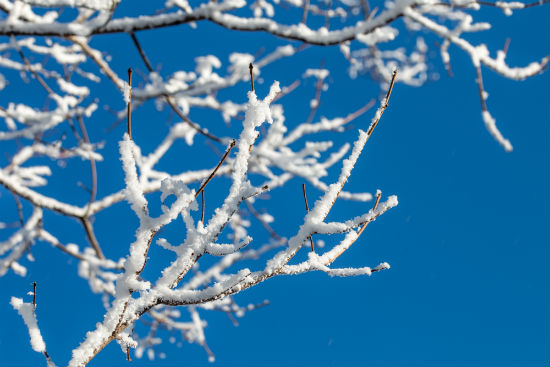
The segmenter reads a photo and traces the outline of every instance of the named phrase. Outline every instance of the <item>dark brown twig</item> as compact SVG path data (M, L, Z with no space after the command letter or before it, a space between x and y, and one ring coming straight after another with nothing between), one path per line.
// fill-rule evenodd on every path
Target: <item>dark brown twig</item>
M369 139L371 135L378 123L383 113L388 106L389 101L397 74L397 70L396 68L393 72L393 73L389 88L384 101L384 105L381 106L381 110L379 115L377 119L372 123L368 131L367 132Z
M37 282L35 282L37 281L33 282L33 307L36 308L36 300L37 286Z
M179 117L199 133L208 138L219 143L224 143L224 140L210 133L205 129L201 128L198 124L194 122L179 109L176 104L174 100L171 96L166 95L166 100L168 104Z
M254 68L252 63L250 63L249 66L251 82L251 91L253 92L255 91L254 84L253 68Z
M130 32L130 36L132 39L137 49L149 72L153 72L153 68L149 60L139 42L134 32Z
M100 259L105 259L105 258L104 254L103 254L96 237L95 236L92 225L88 217L81 217L80 219L82 224L84 228L88 239L93 248L96 253L97 257Z
M309 207L306 192L305 182L302 185L303 194L306 208L306 212L309 213ZM315 252L313 238L312 240L312 235L309 236L311 247L312 252Z
M185 122L195 130L206 137L219 143L223 143L222 139L210 133L205 129L201 128L198 124L194 122L187 116L182 112L176 104L173 98L167 94L162 94L167 103L178 116ZM134 33L130 33L133 42L148 71L153 72L153 68L146 54L139 41Z
M201 192L201 222L205 223L204 222L205 204L204 190L204 188Z
M130 350L128 345L126 348L126 353L127 361L131 362L132 360L130 354Z
M127 99L128 97L127 106L127 129L130 140L134 140L132 139L131 124L131 106L132 86L132 69L128 67L128 89L129 87Z
M227 149L223 156L218 164L209 176L199 188L195 195L195 199L204 189L204 188L214 176L225 160L234 146L235 146L236 142L237 141L233 140L230 145Z
M378 191L375 203L373 207L373 212L376 211L378 205L381 197L381 193L382 192ZM367 226L370 221L366 221L362 226L358 232L357 238L356 239L361 235Z
M18 216L21 227L25 226L24 225L24 218L22 210L22 205L20 200L17 194L11 189L9 189L9 190L13 197L15 201L17 209Z
M19 46L18 44L16 48L16 49L21 58L26 66L28 71L30 72L39 83L46 91L47 93L51 95L55 94L52 89L51 89L40 75L35 71L30 63Z

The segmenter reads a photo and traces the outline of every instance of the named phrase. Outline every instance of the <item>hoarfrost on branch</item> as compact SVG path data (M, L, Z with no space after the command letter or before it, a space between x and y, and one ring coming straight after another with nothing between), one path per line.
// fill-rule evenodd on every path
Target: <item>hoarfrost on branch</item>
M214 310L240 316L267 303L240 306L235 295L274 276L320 271L332 276L359 276L390 269L388 262L356 268L335 268L331 264L359 238L367 225L397 204L397 196L376 194L374 205L360 215L330 223L326 219L336 200L372 201L371 193L344 191L345 184L388 103L393 83L420 86L428 80L428 38L436 38L442 62L451 74L451 46L469 57L481 102L480 121L507 152L513 145L500 131L486 103L488 95L483 84L483 70L490 69L505 78L520 80L539 74L547 65L548 55L521 67L507 64L508 42L499 50L489 50L485 44L470 41L469 34L486 32L492 24L475 21L480 8L493 8L509 16L524 9L548 3L494 2L467 0L388 0L379 8L372 8L367 0L314 1L306 0L232 0L204 1L168 0L158 12L122 17L117 13L121 0L0 0L0 72L30 80L45 93L49 108L3 100L0 109L2 143L16 142L17 148L0 168L0 185L18 204L13 223L0 223L0 230L13 229L0 241L0 277L10 271L24 277L28 265L23 256L33 246L47 243L78 261L78 275L86 279L93 293L102 294L106 315L73 351L69 366L84 366L112 341L119 343L125 355L154 357L160 338L155 332L161 327L180 332L185 341L202 345L210 361L215 358L206 341L204 312ZM333 141L317 141L315 134L343 132L352 121L370 109L374 101L340 117L316 117L331 76L329 69L315 65L296 74L316 81L315 97L309 103L310 116L303 123L288 123L279 99L293 92L301 81L283 87L274 81L266 97L258 97L252 83L247 103L222 98L218 93L250 82L272 64L312 47L324 47L335 45L349 64L349 77L367 74L380 85L380 104L367 131L358 131L355 143L333 148ZM137 37L146 30L189 25L192 29L208 21L230 30L263 32L266 37L276 37L288 43L258 56L234 51L226 60L214 55L195 55L195 67L166 74L154 66ZM124 180L119 190L98 196L96 162L103 161L103 142L89 138L86 128L105 101L94 97L94 84L107 78L127 108L114 111L118 122L128 119L128 130L118 145ZM310 207L290 238L282 237L271 226L278 218L256 209L258 199L286 184L296 177L322 193ZM93 218L126 201L139 221L133 243L127 244L124 258L113 258L106 243L100 243L94 234ZM170 126L166 135L147 155L132 137L130 115L149 102L171 109L179 119ZM77 157L91 168L91 182L85 202L76 204L47 193L55 170L45 162L60 164ZM115 72L110 57L94 46L94 39L116 33L127 34L146 67L138 84ZM190 171L183 164L166 173L158 164L180 139L192 149L199 139L226 151L218 165ZM29 329L32 349L45 355L48 364L54 366L55 356L49 356L36 319L36 305L13 296L11 303ZM83 236L65 245L45 219L45 212L54 212L80 222ZM224 122L243 124L236 136L220 136L213 125L189 118L197 108L216 111ZM173 257L156 279L144 277L150 247L158 245ZM203 209L209 182L225 176L231 182L222 202L214 211ZM176 242L163 237L162 230L169 225L185 227ZM62 126L69 126L74 138L49 139L50 133ZM139 336L132 327L140 320L148 319L149 334ZM415 44L405 48L401 33L415 34ZM254 239L258 231L267 230L271 239L263 243ZM337 241L314 240L314 236L344 234ZM219 259L205 268L198 268L202 257ZM307 259L292 263L298 251L308 251ZM330 168L340 168L338 179L327 178ZM0 94L9 81L0 73ZM150 207L161 205L161 214L154 216ZM62 15L65 8L74 8L74 15ZM255 260L253 269L240 265Z

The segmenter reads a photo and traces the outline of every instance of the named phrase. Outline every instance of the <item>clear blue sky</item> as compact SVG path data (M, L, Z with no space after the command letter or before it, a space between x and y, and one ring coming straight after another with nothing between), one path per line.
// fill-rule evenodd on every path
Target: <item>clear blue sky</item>
M523 82L508 81L486 69L484 75L489 107L501 130L514 146L514 151L506 154L483 127L474 70L465 54L452 47L453 79L444 72L432 36L426 36L432 67L440 76L419 89L396 84L389 107L346 188L351 191L383 191L384 195L398 194L399 205L373 223L352 249L339 259L338 265L373 266L386 260L393 268L370 277L332 278L323 273L274 278L235 297L241 304L271 300L270 306L248 313L235 328L225 314L201 312L208 323L206 338L220 366L330 365L413 366L547 366L550 361L549 206L550 171L549 126L550 76L548 72ZM103 315L100 297L91 293L85 281L76 275L76 262L42 242L31 249L37 262L22 261L30 269L24 279L10 273L0 279L0 366L45 364L43 357L31 350L22 320L9 305L10 296L24 296L35 279L39 282L38 320L50 354L59 366L68 363L70 352ZM268 50L288 42L263 34L230 32L212 24L199 23L196 31L187 26L137 34L154 65L162 65L162 74L192 69L195 56L214 54L224 62L232 51L255 53L263 46ZM287 86L309 68L318 67L322 59L331 71L330 89L323 95L319 116L344 116L378 94L377 86L365 76L351 81L346 75L347 63L335 48L309 48L292 59L282 60L262 71L263 84L257 82L258 95L263 96L274 79ZM519 11L509 18L496 9L482 14L495 23L486 40L491 50L501 47L510 36L509 64L521 66L550 54L549 12L546 6ZM95 366L122 364L137 366L193 366L210 365L201 346L185 344L179 349L167 339L158 350L166 353L166 359L125 361L118 344L112 343L88 365ZM109 134L103 130L114 121L107 111L98 111L89 125L91 140L106 140L105 161L99 164L99 197L122 187L122 176L116 145L124 130L122 124ZM96 219L96 231L106 253L114 257L123 256L138 224L124 203ZM285 191L274 192L265 205L277 219L273 226L283 236L292 237L304 213L300 180L292 180ZM134 138L147 152L166 134L168 112L157 113L152 105L134 114ZM127 35L98 36L92 44L111 53L115 70L123 76L128 66L145 70ZM291 96L281 99L290 127L306 119L314 89L314 79L308 79ZM88 166L77 161L58 171L51 181L63 185L67 201L82 202L87 195L71 183L88 180ZM204 156L198 157L182 145L165 165L212 166L218 159L199 136L195 144L204 146ZM62 231L61 240L68 242L84 241L79 223L49 213L44 220ZM192 112L191 117L223 135L237 134L238 122L227 128L219 117ZM106 79L95 93L116 109L124 107L120 94ZM16 81L0 94L1 105L28 97L27 87ZM355 139L357 128L366 128L374 110L354 121L354 128L342 134L324 135L341 143ZM15 213L12 197L2 188L0 192L0 221L12 221ZM363 212L365 204L340 202L332 214L334 220ZM242 83L230 90L234 100L244 103L249 85ZM309 188L311 202L321 193Z

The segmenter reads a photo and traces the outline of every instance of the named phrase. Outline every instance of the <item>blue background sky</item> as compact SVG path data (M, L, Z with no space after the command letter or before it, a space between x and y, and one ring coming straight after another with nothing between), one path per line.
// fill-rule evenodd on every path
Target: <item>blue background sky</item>
M550 185L549 123L550 79L548 72L523 82L508 81L486 69L484 75L489 107L505 137L510 138L515 150L507 154L489 135L482 123L474 69L465 54L452 47L453 79L443 69L431 35L425 38L432 51L429 62L439 77L419 89L396 84L389 107L347 185L348 191L383 191L384 195L397 194L400 204L367 228L360 240L336 263L341 266L373 266L386 260L393 268L370 277L332 278L323 273L274 278L235 297L242 304L270 299L270 306L248 313L235 328L225 314L200 312L209 324L204 332L220 366L329 365L415 365L544 366L550 361L549 189ZM76 262L42 242L32 248L36 263L22 262L30 269L24 279L10 273L0 279L0 366L44 364L43 357L31 350L22 320L9 305L10 296L24 296L35 279L39 282L38 321L51 356L59 366L68 363L70 352L104 315L99 296L91 294L85 281L76 275ZM268 50L288 42L263 34L231 32L211 24L199 23L196 31L186 26L137 34L154 65L162 65L162 75L193 68L195 56L214 54L225 64L231 51L255 53L263 46ZM366 77L349 80L344 58L333 48L313 48L261 70L265 82L256 84L259 96L265 95L273 79L287 85L301 76L306 68L317 68L322 60L331 71L330 89L324 94L318 116L344 116L377 95L379 88ZM520 67L550 53L549 15L547 5L506 16L494 9L482 15L495 23L486 40L490 49L500 48L510 36L509 64ZM123 186L116 145L124 130L122 124L109 134L103 130L115 120L106 111L98 111L88 125L92 141L106 140L105 161L99 164L99 198ZM95 229L105 252L112 257L123 256L138 224L124 202L96 219ZM264 206L278 219L272 226L281 234L290 238L304 215L300 180L292 180L285 191L274 192ZM134 114L134 138L147 152L166 134L168 114L149 105ZM112 54L114 69L123 77L128 66L145 70L127 35L98 36L91 44ZM167 353L164 360L133 359L132 365L210 365L201 347L184 343L180 349L166 340L159 350ZM73 182L88 180L88 165L71 161L50 180L69 202L84 203L88 198ZM309 101L314 93L314 79L307 79L291 96L281 99L289 127L306 119ZM178 145L164 164L183 168L215 165L217 157L199 136L194 143L205 152L200 158L184 145ZM62 241L85 244L78 222L49 213L44 221L57 230ZM237 135L238 121L226 128L220 117L192 112L191 117L221 135ZM88 365L95 366L126 364L118 344L112 343ZM27 87L14 79L8 90L0 91L1 104L29 99ZM97 95L116 109L124 108L119 92L105 79L97 88ZM331 219L348 218L365 210L365 204L341 201L335 207ZM15 220L13 198L2 188L0 192L0 222ZM242 83L223 95L244 103L249 85ZM223 197L223 181L208 192L207 207ZM342 143L357 138L355 128L341 134L323 135ZM352 123L356 129L367 127L374 109ZM309 187L308 195L312 201L321 194ZM121 6L120 15L137 11ZM400 36L406 41L415 40L405 32ZM153 249L150 257L164 252Z

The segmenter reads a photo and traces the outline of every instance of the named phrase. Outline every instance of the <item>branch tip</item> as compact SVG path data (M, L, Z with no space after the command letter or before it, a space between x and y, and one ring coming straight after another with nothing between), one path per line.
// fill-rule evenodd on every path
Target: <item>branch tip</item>
M33 306L35 309L36 305L36 296L37 286L37 282L35 282L37 281L33 282Z
M255 91L254 84L254 80L253 71L254 67L252 63L250 63L249 66L251 82L251 91L253 92Z

